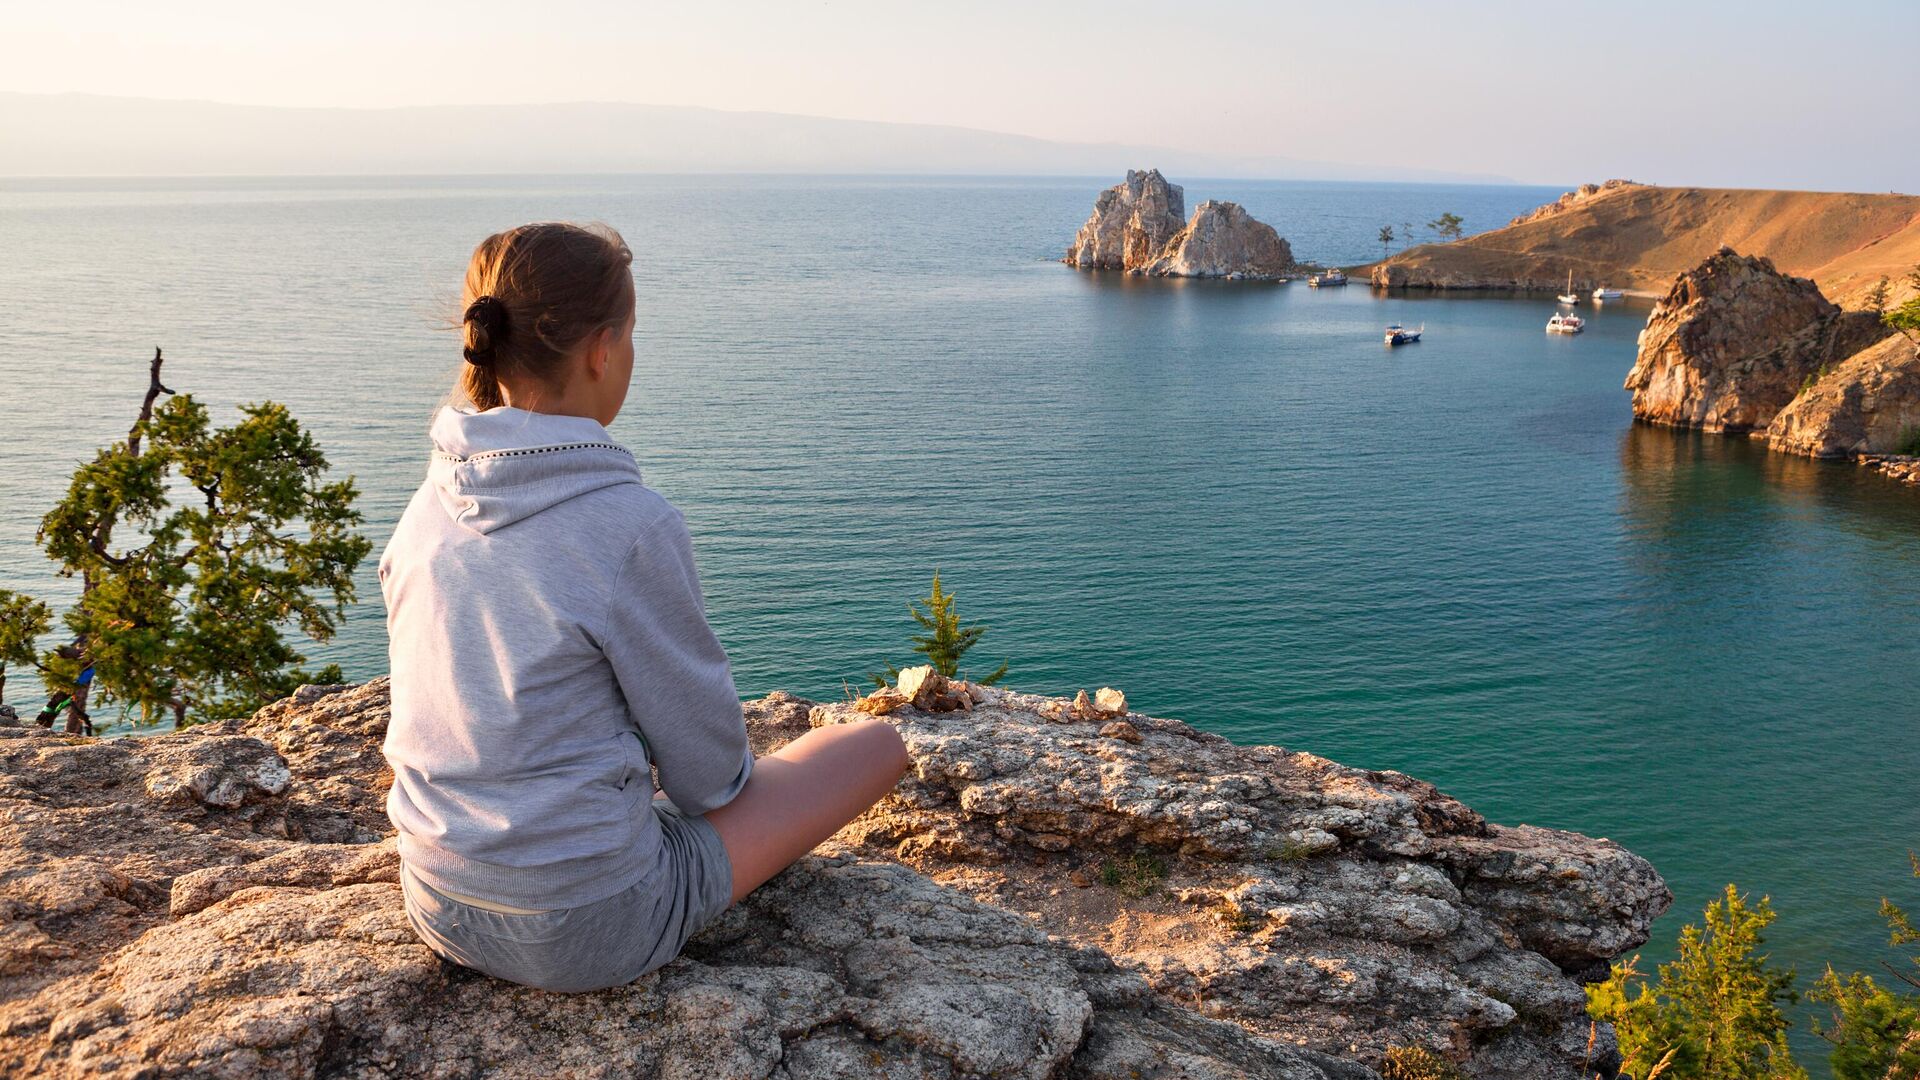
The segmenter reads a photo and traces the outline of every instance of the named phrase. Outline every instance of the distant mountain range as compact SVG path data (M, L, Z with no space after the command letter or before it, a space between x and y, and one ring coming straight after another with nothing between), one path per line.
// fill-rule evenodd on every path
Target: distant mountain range
M0 176L333 175L368 174L522 174L693 172L835 173L1118 176L1128 168L1153 167L1191 177L1512 183L1501 177L1257 155L1210 154L1139 145L1064 142L953 126L874 122L774 113L620 103L437 106L372 109L270 107L89 95L0 93Z

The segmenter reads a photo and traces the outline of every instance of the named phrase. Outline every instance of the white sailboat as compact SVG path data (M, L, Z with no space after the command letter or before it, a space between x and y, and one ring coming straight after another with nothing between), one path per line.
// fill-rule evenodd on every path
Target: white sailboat
M1580 298L1573 290L1571 283L1573 271L1569 270L1566 291L1557 297L1558 301L1563 304L1574 305L1578 304Z

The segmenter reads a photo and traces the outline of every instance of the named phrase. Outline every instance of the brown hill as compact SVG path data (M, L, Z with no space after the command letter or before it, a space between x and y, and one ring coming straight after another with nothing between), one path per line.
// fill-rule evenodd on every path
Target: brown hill
M1651 294L1663 293L1673 279L1725 246L1745 254L1767 257L1783 273L1812 278L1827 297L1853 308L1883 275L1896 299L1913 292L1905 277L1920 259L1920 196L1692 188L1616 183L1611 187L1582 189L1507 226L1452 243L1417 246L1370 267L1374 283L1389 288L1560 290L1572 270L1575 288L1584 292L1601 284Z

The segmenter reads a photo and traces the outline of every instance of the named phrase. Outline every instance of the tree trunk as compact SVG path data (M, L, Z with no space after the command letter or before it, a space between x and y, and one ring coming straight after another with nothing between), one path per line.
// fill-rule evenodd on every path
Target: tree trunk
M160 394L174 394L171 390L163 385L160 379L160 373L163 361L161 348L157 347L150 365L150 383L144 398L136 423L130 430L128 440L129 453L137 457L141 452L141 432L143 425L151 420L154 403Z

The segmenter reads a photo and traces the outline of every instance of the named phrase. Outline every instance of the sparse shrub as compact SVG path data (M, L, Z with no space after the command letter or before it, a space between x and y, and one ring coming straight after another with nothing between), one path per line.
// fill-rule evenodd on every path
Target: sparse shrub
M1830 1057L1835 1080L1920 1080L1920 995L1895 993L1861 972L1843 978L1829 968L1809 997L1832 1006L1834 1025L1828 1029L1816 1024L1814 1029L1834 1047ZM1896 948L1920 944L1920 929L1903 909L1883 898L1880 912L1890 925L1890 944ZM1920 988L1920 973L1889 964L1888 969L1894 978ZM1915 877L1920 877L1920 856L1909 856ZM1910 954L1905 959L1920 968L1920 954Z
M1789 1023L1780 1005L1793 1002L1793 972L1773 969L1758 951L1763 942L1760 932L1776 918L1766 897L1751 907L1731 884L1722 899L1706 906L1703 929L1690 924L1681 931L1679 960L1659 966L1657 982L1649 986L1631 962L1614 965L1610 979L1587 988L1589 1014L1596 1020L1613 1024L1625 1062L1621 1075L1636 1080L1660 1076L1672 1080L1804 1080L1806 1073L1793 1060L1785 1039Z
M1216 908L1215 913L1217 920L1224 929L1237 934L1251 934L1263 928L1267 921L1265 917L1240 907L1232 902L1223 900Z
M1864 299L1865 309L1876 314L1884 314L1889 296L1889 279L1884 276L1868 292Z
M959 664L965 653L978 643L988 630L986 625L961 626L953 593L943 591L940 573L935 570L930 595L919 602L909 604L909 613L927 633L913 636L913 651L922 655L939 674L951 679L960 679ZM889 662L883 672L870 673L871 680L878 687L888 686L899 677L899 669ZM967 680L983 686L996 684L1006 674L1008 665L1004 662L987 676Z
M1806 375L1797 393L1804 394L1828 374L1831 369L1829 364L1823 363L1820 367Z
M1312 847L1295 841L1287 840L1279 847L1271 851L1269 857L1277 861L1289 863L1298 863L1307 861L1314 853Z
M1106 861L1101 864L1101 882L1126 897L1138 899L1152 893L1167 876L1169 870L1163 861L1145 852L1136 852L1124 858Z
M1907 429L1902 435L1895 449L1897 454L1909 456L1920 456L1920 424Z
M1881 313L1881 319L1883 324L1900 332L1916 345L1920 345L1920 322L1920 294L1910 298L1898 307ZM1920 290L1920 266L1916 266L1909 275L1908 281L1916 290Z
M1466 1080L1466 1076L1458 1066L1427 1049L1413 1046L1394 1046L1387 1051L1381 1072L1383 1080Z

